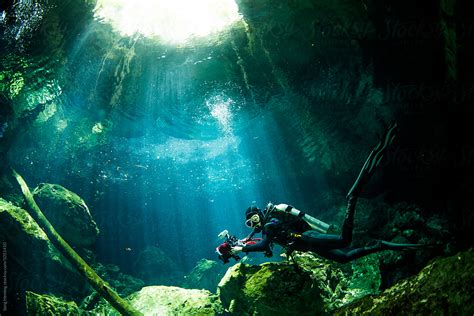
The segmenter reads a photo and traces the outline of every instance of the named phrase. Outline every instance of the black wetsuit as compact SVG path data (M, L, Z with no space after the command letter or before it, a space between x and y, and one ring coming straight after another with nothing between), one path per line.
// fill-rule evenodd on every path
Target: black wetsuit
M244 246L242 252L262 252L271 253L272 244L276 243L290 250L307 251L315 252L325 258L333 260L338 262L345 263L371 253L387 249L381 245L376 245L371 247L355 248L349 248L352 241L353 222L357 198L349 196L346 214L341 235L322 234L311 229L302 219L289 215L285 218L270 215L266 220L262 230L262 239L258 244ZM296 218L291 221L291 217ZM257 230L250 235L254 235Z

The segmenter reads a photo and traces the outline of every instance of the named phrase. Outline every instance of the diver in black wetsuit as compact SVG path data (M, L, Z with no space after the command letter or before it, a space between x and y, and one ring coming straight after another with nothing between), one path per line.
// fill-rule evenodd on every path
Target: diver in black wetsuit
M389 127L380 141L372 150L365 162L354 184L347 195L347 207L341 235L335 235L327 234L329 225L310 216L286 204L273 205L269 203L263 212L256 207L249 207L246 212L246 226L255 229L247 238L251 238L255 233L262 232L262 240L258 243L241 247L232 247L232 253L247 252L264 252L269 258L272 254L272 244L276 243L284 247L291 256L291 251L311 251L325 258L339 262L345 263L369 254L384 250L394 250L417 249L424 246L419 244L398 244L380 240L376 241L375 245L359 248L351 248L354 215L357 200L364 186L368 181L381 161L387 148L394 139L397 126L394 122Z

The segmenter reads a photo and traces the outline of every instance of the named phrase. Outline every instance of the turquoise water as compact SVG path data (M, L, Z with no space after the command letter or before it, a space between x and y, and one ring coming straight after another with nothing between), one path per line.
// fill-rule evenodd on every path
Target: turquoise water
M413 9L408 3L353 1L334 3L330 1L234 1L233 21L207 35L196 35L179 42L140 31L125 33L115 23L123 22L127 26L150 22L169 36L182 31L172 14L144 16L164 9L166 1L152 3L138 2L123 12L113 11L122 22L100 14L95 1L22 1L2 3L0 25L0 197L22 206L21 196L10 176L10 166L20 173L32 189L42 182L62 185L82 197L100 231L94 246L75 249L92 261L110 265L109 270L142 278L147 263L161 262L150 274L167 275L166 285L179 285L201 258L217 260L218 233L225 229L241 238L250 233L243 215L248 206L264 207L268 202L290 204L332 225L337 234L345 211L345 197L373 145L390 121L398 121L401 131L383 163L364 192L356 216L355 240L362 246L372 239L436 243L437 248L419 255L385 256L381 262L382 288L415 273L431 258L469 248L472 225L472 184L473 148L469 134L462 129L470 124L469 112L472 95L468 42L467 24L457 23L459 49L453 53L452 30L435 26L445 21L437 5L424 3L426 9ZM33 283L40 294L57 285L39 285L34 275L50 273L47 266L36 269L13 269L20 290ZM194 24L194 15L220 6L211 1L188 12L183 6L176 12L198 32L201 24L212 20L212 12ZM248 262L280 261L278 246L271 260L260 254L251 254ZM427 32L410 33L404 29L414 25ZM143 259L147 249L157 257ZM10 231L6 230L0 237L9 241ZM25 265L21 255L13 259ZM143 16L135 19L136 8ZM463 18L462 9L455 16Z
M150 245L164 249L183 270L191 269L201 257L213 257L217 234L225 228L240 236L249 233L243 225L243 212L249 204L264 205L269 201L290 200L308 208L313 198L325 185L318 166L311 163L316 149L290 151L294 145L287 135L296 134L310 147L313 122L306 112L309 101L292 90L283 71L278 71L263 43L251 45L252 38L243 22L239 21L223 33L178 47L136 34L130 37L123 37L109 25L96 20L88 12L78 20L71 20L69 16L86 11L86 4L35 4L33 9L23 2L16 9L28 16L29 29L24 30L25 20L7 26L4 40L8 44L2 59L6 95L18 119L12 129L17 131L7 156L32 184L41 182L60 183L84 198L101 230L97 246L98 256L105 261L115 262L128 272L140 250ZM300 155L310 156L302 165Z

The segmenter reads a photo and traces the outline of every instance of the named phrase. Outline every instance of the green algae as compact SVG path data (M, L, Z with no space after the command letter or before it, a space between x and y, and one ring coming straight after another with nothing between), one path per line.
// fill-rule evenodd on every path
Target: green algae
M257 266L253 266L239 263L229 269L224 277L219 284L218 293L225 308L232 314L259 315L312 315L323 310L324 305L318 287L314 287L309 273L296 270L294 266L285 264L267 263Z
M126 299L129 303L145 315L200 315L204 316L221 315L224 311L220 302L217 296L213 295L207 290L183 289L178 287L168 286L149 286L143 288L139 291L129 295ZM101 304L92 312L95 314L115 316L119 314L106 305Z
M75 302L71 301L65 301L59 298L55 297L51 295L41 295L30 291L26 291L26 296L27 314L33 316L37 315L54 316L74 316L84 314L78 307Z

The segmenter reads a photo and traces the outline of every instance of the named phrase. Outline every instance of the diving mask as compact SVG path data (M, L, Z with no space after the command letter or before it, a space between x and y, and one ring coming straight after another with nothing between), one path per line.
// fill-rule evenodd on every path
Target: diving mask
M253 214L247 221L246 219L245 225L250 228L254 228L258 226L260 223L260 218L258 214Z

